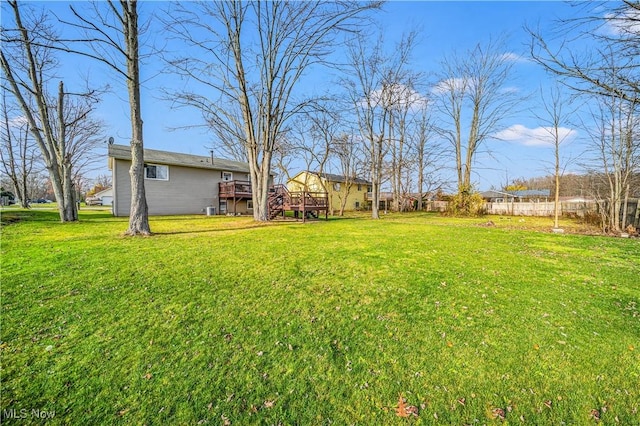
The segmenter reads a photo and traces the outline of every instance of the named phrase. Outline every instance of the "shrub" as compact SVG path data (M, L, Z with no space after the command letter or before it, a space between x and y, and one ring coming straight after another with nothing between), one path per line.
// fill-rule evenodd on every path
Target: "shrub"
M485 214L486 210L484 205L484 201L481 195L471 187L461 187L458 193L452 197L450 202L448 204L445 214L449 216L465 216L476 217Z

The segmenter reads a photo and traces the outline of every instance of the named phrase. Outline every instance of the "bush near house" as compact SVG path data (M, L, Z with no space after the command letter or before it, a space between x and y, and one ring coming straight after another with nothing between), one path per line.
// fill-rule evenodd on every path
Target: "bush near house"
M638 240L552 233L549 219L518 221L491 217L494 226L482 226L488 219L453 219L425 214L389 215L376 222L362 216L311 223L283 222L259 224L247 218L152 217L153 238L123 238L128 219L82 210L79 223L60 224L54 211L17 211L2 229L2 335L2 420L23 410L53 413L48 424L433 424L484 424L519 423L543 425L640 424L640 376L640 273ZM580 229L573 221L560 223L568 233Z

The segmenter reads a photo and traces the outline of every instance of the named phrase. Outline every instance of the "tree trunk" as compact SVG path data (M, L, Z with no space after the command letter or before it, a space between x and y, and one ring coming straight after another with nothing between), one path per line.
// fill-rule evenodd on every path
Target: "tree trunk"
M372 182L372 219L380 219L379 210L380 190L382 167L383 144L384 136L380 135L376 140L372 141L371 160L372 158L372 174L371 178Z
M628 183L625 190L625 192L624 201L622 207L622 212L621 227L623 231L625 231L627 227L627 216L628 204L629 192L630 188Z
M554 207L554 227L555 229L559 228L559 215L560 205L559 201L560 183L560 168L559 147L559 143L556 128L555 158L555 184Z
M128 2L123 2L123 11L124 25L123 30L127 54L127 72L128 78L127 82L132 130L131 151L132 164L129 171L131 182L131 197L129 226L125 235L150 235L151 231L148 219L148 208L145 191L144 180L144 156L143 133L143 123L141 113L140 85L138 32L138 25L137 2L133 0Z

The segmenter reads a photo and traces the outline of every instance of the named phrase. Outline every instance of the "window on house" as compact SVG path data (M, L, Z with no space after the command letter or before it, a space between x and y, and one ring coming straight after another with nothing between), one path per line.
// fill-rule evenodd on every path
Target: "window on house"
M233 179L233 173L231 172L222 172L222 180L225 181L232 181Z
M372 186L368 186L367 188L367 192L372 192Z
M355 209L359 209L360 207L360 203L359 201L355 201Z
M145 179L154 180L162 180L166 181L169 180L169 172L168 166L164 165L146 164L144 166L145 175L144 173Z
M247 208L248 210L252 210L253 208L253 201L251 200L247 200Z
M340 191L341 185L340 183L334 183L333 186L333 190L336 191Z
M362 186L363 185L359 184L357 186L357 191L361 191L362 190Z
M222 214L226 214L227 212L227 201L225 200L220 200L220 205L219 203L220 209L220 213Z

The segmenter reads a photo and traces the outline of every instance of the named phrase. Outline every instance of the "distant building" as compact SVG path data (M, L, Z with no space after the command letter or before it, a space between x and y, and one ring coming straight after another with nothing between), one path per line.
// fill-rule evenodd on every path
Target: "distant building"
M357 177L349 178L341 175L308 171L302 171L287 181L287 189L292 192L302 191L317 192L328 192L330 208L334 211L339 211L343 202L346 211L364 209L367 201L367 194L371 189L371 182Z
M514 202L531 201L547 201L550 196L550 190L546 189L544 190L528 190L508 191L506 192L494 190L485 191L480 193L483 199L488 202L497 202L499 203L516 201Z
M105 189L94 194L92 198L96 198L100 200L100 204L103 206L112 206L113 204L113 188L111 187L106 189Z
M214 207L216 213L221 214L231 211L238 213L252 213L252 206L250 198L236 199L233 205L229 206L229 200L219 196L220 183L233 182L246 183L250 193L249 167L246 163L210 157L146 149L144 149L144 173L146 197L150 215L203 214L207 207ZM112 208L114 216L128 216L130 212L131 186L129 171L131 164L131 151L129 146L110 144L108 148L109 167L112 172L113 191Z

